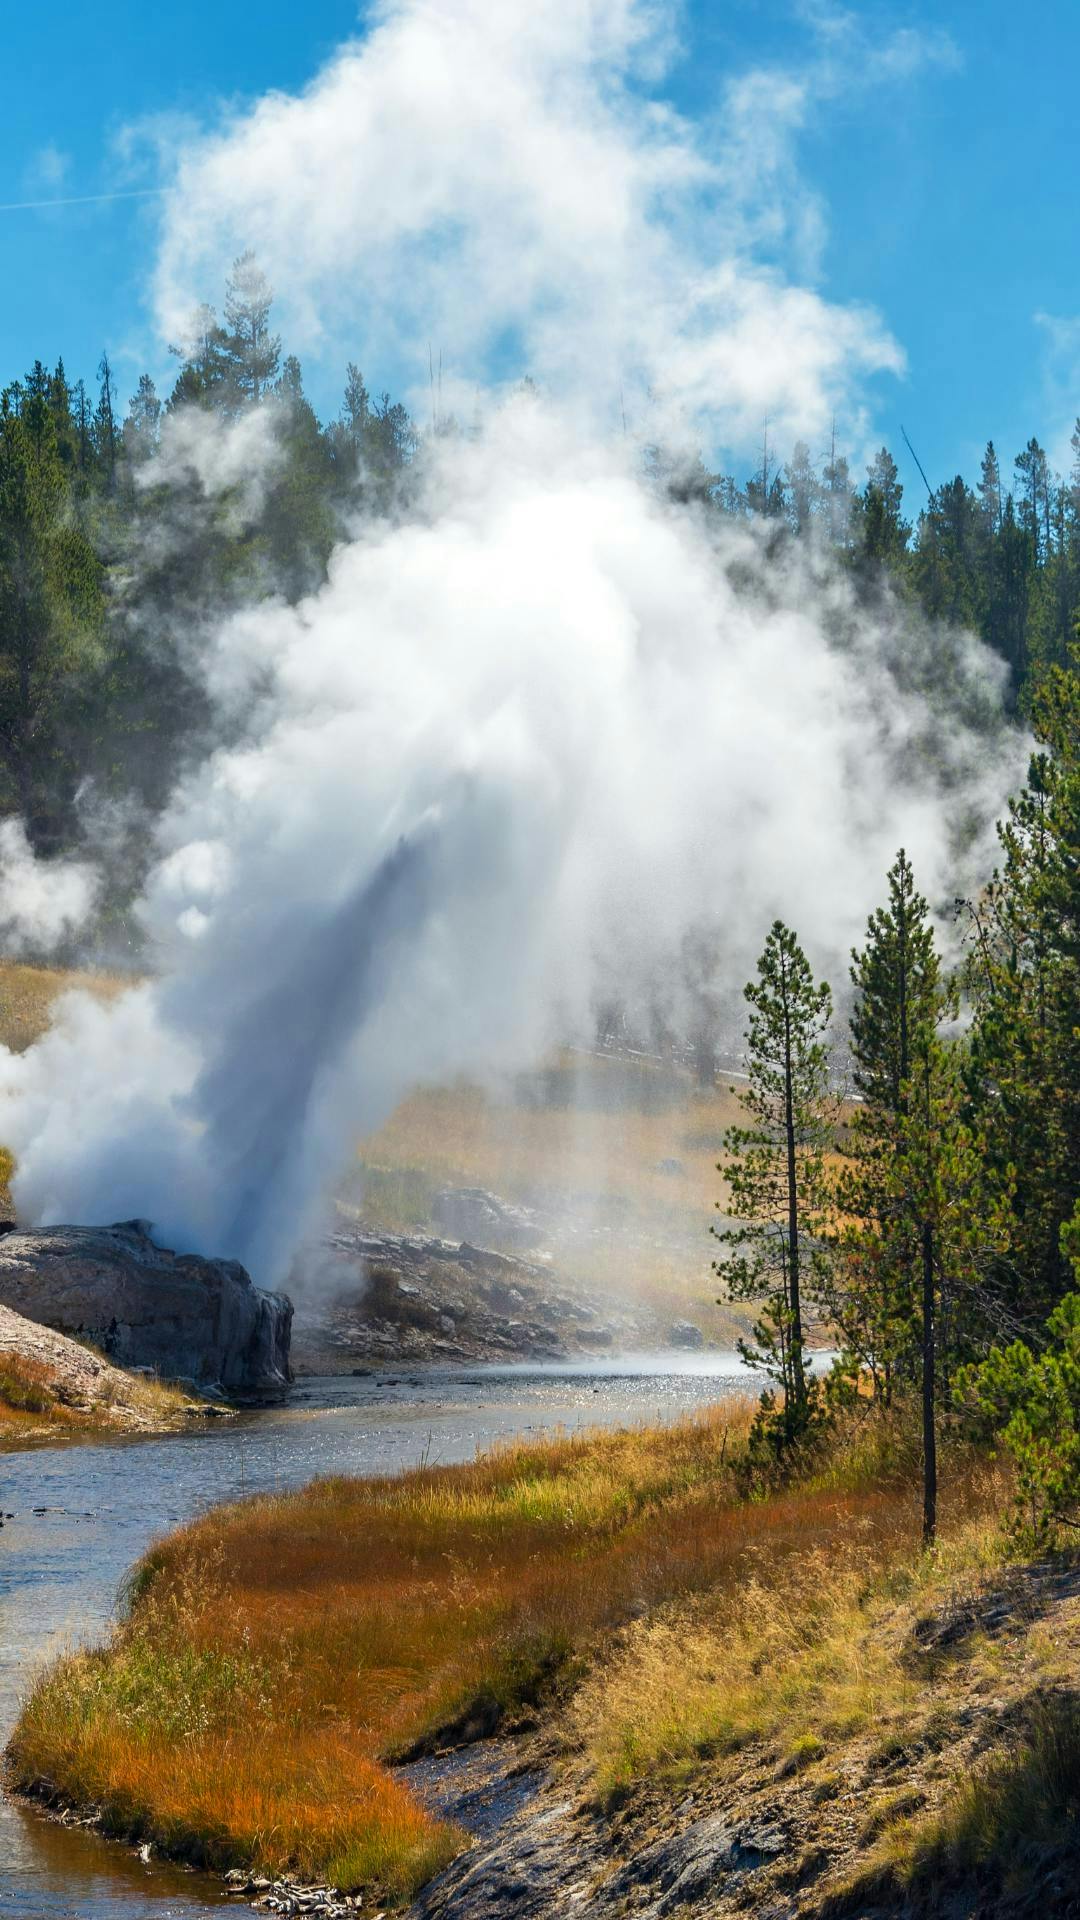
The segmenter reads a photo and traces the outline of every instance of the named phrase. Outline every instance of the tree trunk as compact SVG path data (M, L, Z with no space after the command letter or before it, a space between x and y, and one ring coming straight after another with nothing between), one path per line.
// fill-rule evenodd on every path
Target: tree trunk
M935 1408L935 1315L933 1227L929 1221L924 1221L922 1229L922 1414L924 1471L923 1510L923 1544L928 1547L934 1545L937 1523L937 1474Z
M785 1009L785 1120L787 1167L789 1261L789 1289L791 1318L792 1374L794 1385L795 1411L800 1421L806 1409L806 1391L803 1362L803 1347L801 1317L797 1167L793 1103L792 1067L790 1027Z

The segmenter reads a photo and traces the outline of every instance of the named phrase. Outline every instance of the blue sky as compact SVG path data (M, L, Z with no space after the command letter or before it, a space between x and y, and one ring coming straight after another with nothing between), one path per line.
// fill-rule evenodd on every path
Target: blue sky
M1076 228L1080 7L1054 0L1035 11L995 0L945 6L858 6L858 22L867 35L947 33L951 50L894 85L843 89L815 106L797 143L803 185L820 197L826 229L815 284L831 302L866 302L877 309L907 355L906 377L875 376L868 391L874 428L895 448L914 505L922 488L899 439L902 420L933 480L975 469L988 434L1008 461L1033 431L1061 455L1080 402L1080 253ZM79 0L57 0L47 19L24 5L10 7L3 36L9 84L0 131L0 201L13 202L98 193L147 176L124 174L114 148L123 127L162 115L204 120L223 102L301 88L357 25L353 0L289 1L189 0L182 12L119 0L104 14ZM5 265L0 316L0 377L11 377L38 355L90 377L106 344L127 392L143 364L163 365L146 304L156 244L155 202L119 199L105 204L0 213ZM683 21L683 50L663 88L685 113L708 120L733 72L775 66L799 74L819 47L806 6L734 0L725 5L690 4ZM324 411L340 386L336 365L307 358L308 385ZM391 365L365 368L374 384L399 385L409 372Z

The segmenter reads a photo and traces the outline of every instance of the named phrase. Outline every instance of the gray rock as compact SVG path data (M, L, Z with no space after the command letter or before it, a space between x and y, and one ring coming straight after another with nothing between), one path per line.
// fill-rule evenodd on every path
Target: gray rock
M541 1236L536 1216L530 1209L509 1204L484 1189L447 1187L437 1193L432 1204L432 1218L443 1230L483 1248L524 1250L537 1246Z
M704 1337L700 1328L693 1323L683 1320L674 1323L670 1329L669 1338L673 1346L684 1349L701 1349L704 1345Z
M90 1340L120 1366L149 1368L168 1379L184 1377L204 1388L215 1384L230 1392L263 1393L282 1390L291 1377L289 1358L292 1305L286 1296L257 1289L240 1263L175 1253L154 1243L148 1223L136 1220L105 1227L56 1226L0 1237L0 1302L40 1324Z

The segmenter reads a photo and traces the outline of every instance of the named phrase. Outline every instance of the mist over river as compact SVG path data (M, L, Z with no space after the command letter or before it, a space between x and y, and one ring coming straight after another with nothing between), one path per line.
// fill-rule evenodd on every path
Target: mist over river
M122 1577L154 1538L215 1503L259 1491L292 1488L325 1473L392 1474L421 1464L462 1462L499 1440L564 1428L676 1419L722 1397L754 1391L755 1381L734 1353L663 1353L544 1365L405 1370L299 1382L287 1406L250 1413L180 1436L53 1445L0 1457L0 1738L8 1738L21 1695L41 1662L76 1641L98 1638L107 1630ZM80 1829L64 1828L4 1799L0 1801L0 1914L23 1920L192 1920L226 1905L219 1882L155 1861L146 1865L131 1850Z

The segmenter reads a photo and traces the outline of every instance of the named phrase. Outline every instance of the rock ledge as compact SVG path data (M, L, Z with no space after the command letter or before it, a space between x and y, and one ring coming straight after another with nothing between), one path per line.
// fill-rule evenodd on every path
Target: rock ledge
M231 1393L264 1394L282 1391L291 1377L289 1358L292 1305L285 1295L260 1290L238 1262L177 1253L154 1243L148 1222L136 1220L103 1227L58 1226L6 1234L0 1241L0 1302L31 1320L92 1342L121 1367L151 1369L163 1377Z

